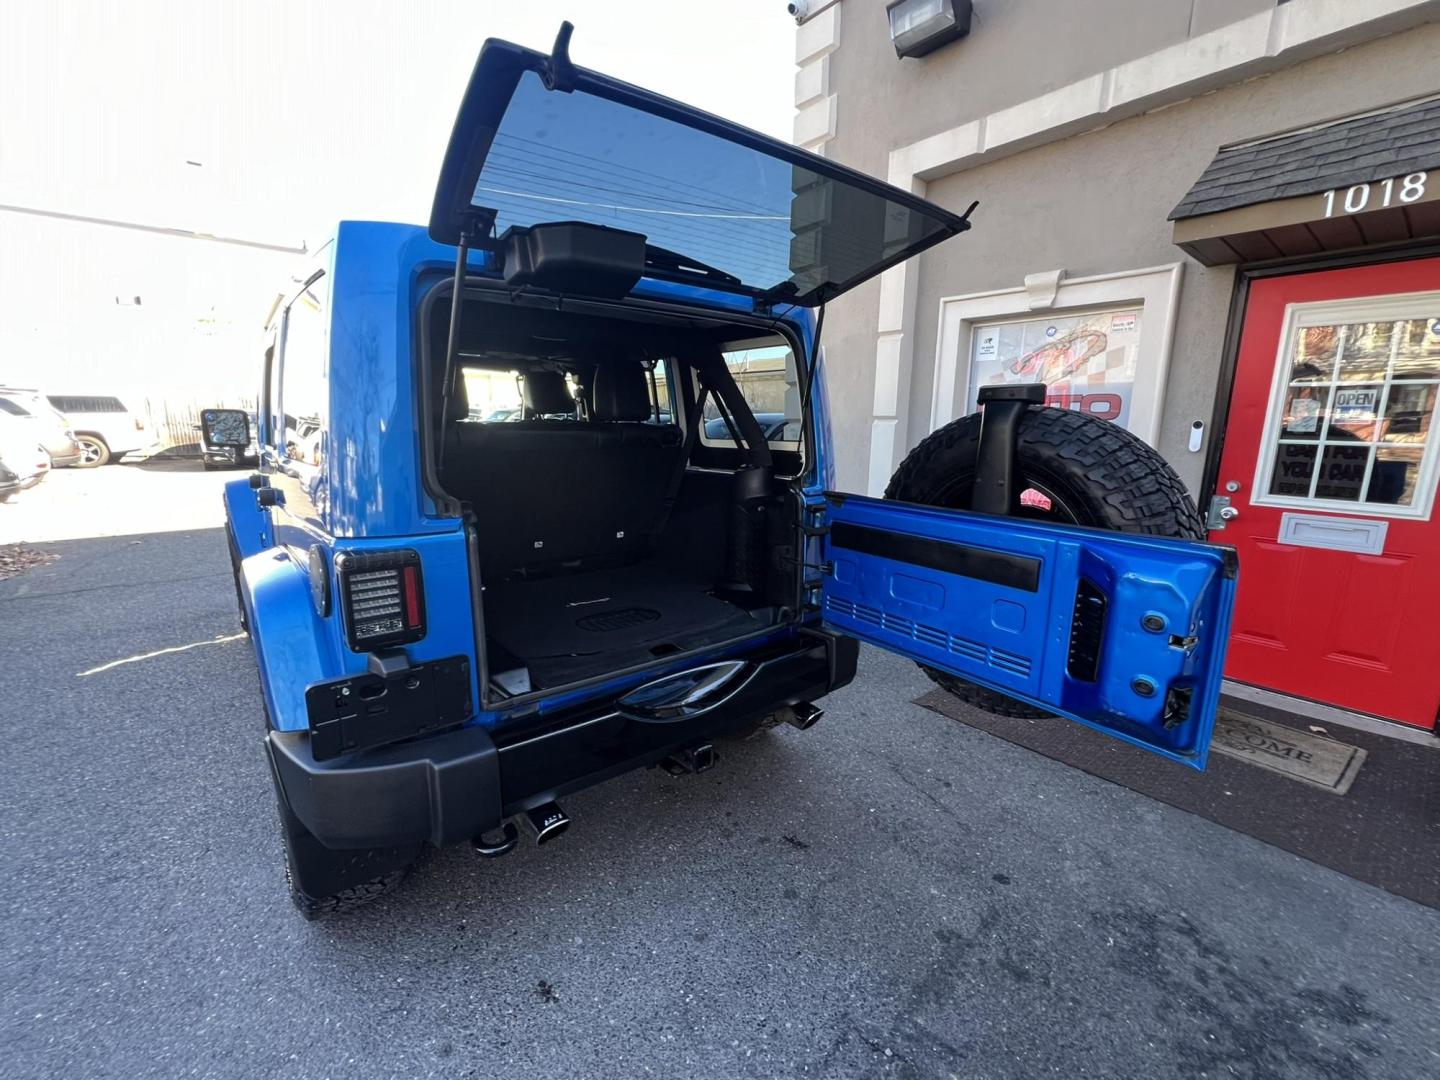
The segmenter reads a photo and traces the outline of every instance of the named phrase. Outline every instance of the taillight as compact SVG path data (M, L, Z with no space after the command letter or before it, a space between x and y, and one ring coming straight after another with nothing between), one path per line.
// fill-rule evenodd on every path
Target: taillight
M138 417L134 417L134 424L136 431L144 431L146 426L144 420Z
M357 653L418 640L425 635L425 610L420 558L414 550L379 552L340 552L334 560L339 586L349 647Z

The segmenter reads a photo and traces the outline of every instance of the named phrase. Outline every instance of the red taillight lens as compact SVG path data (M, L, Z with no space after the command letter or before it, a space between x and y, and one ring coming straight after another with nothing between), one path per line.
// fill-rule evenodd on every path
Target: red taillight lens
M407 628L414 629L421 625L421 608L419 596L419 581L418 566L405 566L402 572L404 601L405 621Z
M419 555L412 550L379 552L340 552L334 560L342 603L348 644L352 650L361 652L418 640L425 635L425 615L423 585Z

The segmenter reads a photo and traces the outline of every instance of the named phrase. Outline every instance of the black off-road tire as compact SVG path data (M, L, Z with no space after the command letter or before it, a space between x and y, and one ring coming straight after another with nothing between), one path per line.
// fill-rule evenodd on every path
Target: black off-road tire
M277 798L283 844L286 882L292 903L307 921L316 921L352 911L394 890L407 878L421 849L421 845L404 848L337 850L326 848L298 819L283 798ZM307 875L312 880L348 880L353 882L324 895L312 895L300 883ZM363 877L367 866L383 871L372 877ZM301 872L301 863L308 869L308 874Z
M231 529L227 525L226 532L227 542L241 630L248 635L250 631L247 615L240 583L241 568L238 547Z
M1021 418L1017 440L1019 490L1033 489L1051 503L1048 511L1038 506L1012 506L1015 517L1096 527L1123 532L1190 539L1204 539L1204 521L1173 468L1158 453L1134 435L1112 423L1070 411L1051 408L1029 408ZM885 498L940 507L968 509L973 491L981 416L972 413L932 433L906 457L886 488ZM969 704L995 714L1026 718L1040 718L1051 714L994 691L921 665L931 679Z
M289 889L289 898L297 911L310 922L350 912L395 890L410 874L410 864L323 896L313 896L298 885L297 857L322 858L329 860L344 860L349 853L324 847L294 817L285 805L281 803L281 834L285 842L285 884ZM353 853L358 859L365 854L358 851Z

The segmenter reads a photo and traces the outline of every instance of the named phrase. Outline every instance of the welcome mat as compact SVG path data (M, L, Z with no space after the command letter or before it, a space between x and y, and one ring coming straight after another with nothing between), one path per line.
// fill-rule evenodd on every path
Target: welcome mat
M1440 739L1432 747L1356 730L1339 729L1343 742L1310 730L1309 722L1263 705L1227 699L1207 770L1201 774L1059 717L1034 720L995 716L969 706L939 688L915 700L935 712L1157 800L1195 814L1391 892L1440 910ZM1285 778L1309 767L1301 783Z
M1365 750L1312 732L1267 722L1257 717L1223 707L1218 711L1211 750L1283 775L1337 795L1347 794L1368 754Z

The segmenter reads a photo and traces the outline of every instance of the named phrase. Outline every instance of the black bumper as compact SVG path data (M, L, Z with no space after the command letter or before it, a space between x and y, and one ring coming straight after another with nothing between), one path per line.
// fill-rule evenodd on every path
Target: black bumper
M486 728L470 727L318 763L312 759L308 732L270 732L266 745L280 794L300 823L326 847L337 849L372 848L426 842L438 847L497 829L506 817L631 770L656 763L671 754L723 734L767 713L821 696L853 680L859 647L853 638L808 632L747 657L757 665L754 677L722 707L682 722L644 723L619 714L605 701L528 723L522 722L493 736Z

